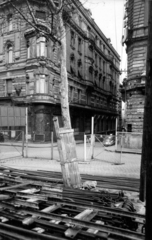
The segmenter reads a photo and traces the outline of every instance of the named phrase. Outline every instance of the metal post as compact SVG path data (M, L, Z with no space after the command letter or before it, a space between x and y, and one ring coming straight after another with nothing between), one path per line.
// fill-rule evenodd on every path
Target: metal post
M92 117L91 126L91 159L93 159L94 147L94 143L95 139L94 134L94 117Z
M53 160L53 142L54 144L53 139L53 132L51 132L51 160Z
M94 117L92 117L91 126L91 133L93 136L94 132Z
M22 131L22 155L24 158L24 131Z
M86 135L84 133L84 161L86 161Z
M25 157L28 157L28 107L26 107L26 132L25 136L26 142L26 151L25 154L26 152Z
M117 150L117 129L118 121L116 116L115 130L115 150Z

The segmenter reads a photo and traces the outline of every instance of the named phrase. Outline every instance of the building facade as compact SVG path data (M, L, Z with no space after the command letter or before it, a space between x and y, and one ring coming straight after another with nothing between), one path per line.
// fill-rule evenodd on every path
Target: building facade
M124 32L123 41L126 45L127 54L128 58L127 63L128 61L128 71L127 77L124 81L123 86L124 99L126 103L126 115L125 113L126 127L127 131L132 132L143 132L143 117L144 109L145 91L146 69L147 42L148 38L148 12L149 0L126 0L125 6L124 27Z
M57 33L57 24L56 19L52 17L46 5L46 1L34 0L29 0L30 8L25 1L20 0L16 2L15 8L7 1L1 1L0 6L0 42L0 104L6 105L28 106L29 132L31 135L32 140L50 140L51 132L53 129L52 116L58 116L60 124L62 124L60 101L60 48L58 43L44 34L43 31L46 25L50 27L52 31ZM90 11L85 9L78 0L70 4L70 11L65 9L66 40L67 46L67 68L69 88L69 98L71 122L76 134L83 132L89 133L91 126L91 117L94 116L95 122L95 132L98 133L114 130L120 101L119 88L119 69L120 57L111 44L96 24L92 18ZM30 24L33 20L33 16L42 29L40 33Z

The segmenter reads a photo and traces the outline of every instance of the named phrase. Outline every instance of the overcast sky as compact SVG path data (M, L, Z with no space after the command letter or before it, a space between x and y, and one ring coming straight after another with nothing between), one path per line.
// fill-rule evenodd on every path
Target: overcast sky
M105 35L106 37L111 39L111 42L114 48L116 49L120 56L122 60L122 65L119 67L122 69L126 68L127 61L126 58L125 48L123 47L122 46L121 42L122 36L123 22L124 10L124 6L125 0L81 0L85 8L89 8L90 9L92 13L92 17Z

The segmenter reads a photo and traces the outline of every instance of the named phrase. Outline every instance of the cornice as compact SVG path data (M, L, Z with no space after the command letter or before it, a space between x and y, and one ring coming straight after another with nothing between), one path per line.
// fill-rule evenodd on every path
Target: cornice
M82 2L81 4L79 0L72 0L72 1L77 8L78 8L81 13L87 20L92 27L93 28L94 28L104 42L111 50L113 53L118 59L120 62L120 57L119 55L111 44L107 43L107 39L103 32L102 31L95 22L92 18L89 18L85 8L83 7Z

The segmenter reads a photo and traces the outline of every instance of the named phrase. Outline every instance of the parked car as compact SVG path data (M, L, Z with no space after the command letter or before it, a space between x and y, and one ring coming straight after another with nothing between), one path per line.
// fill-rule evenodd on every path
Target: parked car
M104 146L106 146L106 147L115 145L115 136L113 134L109 134L111 135L106 136L103 142Z
M3 133L0 132L0 142L4 142L4 137Z

